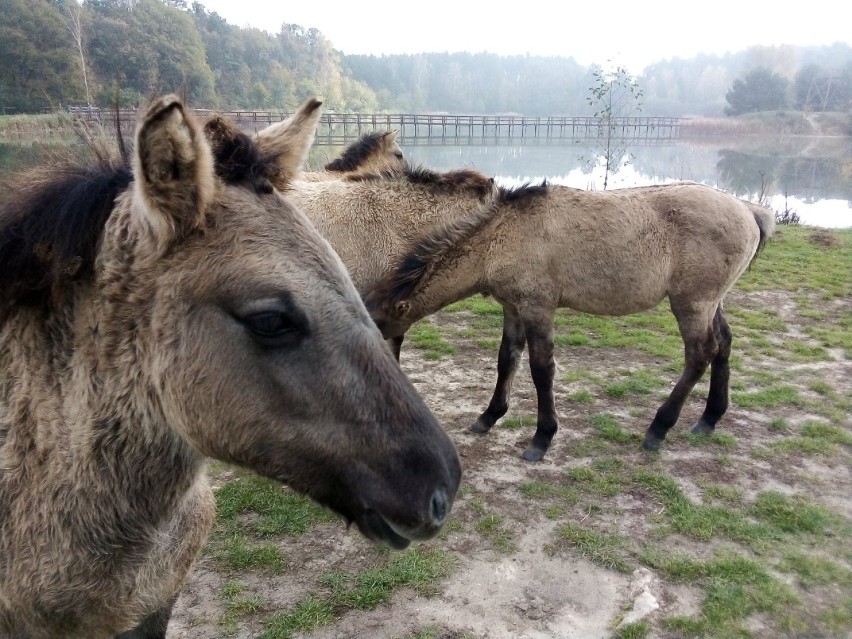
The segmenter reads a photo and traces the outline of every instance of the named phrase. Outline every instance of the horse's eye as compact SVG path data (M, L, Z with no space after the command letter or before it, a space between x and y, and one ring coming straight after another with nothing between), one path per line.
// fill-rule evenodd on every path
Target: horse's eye
M278 311L264 311L245 316L242 321L255 339L262 344L270 346L281 346L295 343L304 335L300 324L296 322L286 313Z

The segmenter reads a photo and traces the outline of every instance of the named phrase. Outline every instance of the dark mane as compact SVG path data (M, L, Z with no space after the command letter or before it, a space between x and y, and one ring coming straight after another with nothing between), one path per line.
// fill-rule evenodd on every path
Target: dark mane
M371 156L374 151L380 147L385 134L380 132L370 132L363 135L356 141L348 146L340 157L325 165L325 170L335 172L344 172L353 171L362 165L365 159Z
M132 173L127 163L101 159L92 166L83 166L69 162L58 166L46 166L19 176L15 186L7 189L0 206L0 294L3 298L0 304L0 315L13 304L39 305L60 292L65 283L79 279L91 272L100 236L114 205L114 199L132 183Z
M432 187L444 192L455 192L472 189L482 198L491 195L495 180L474 169L458 169L441 173L422 166L417 167L409 167L405 172L406 178L412 183Z
M544 179L540 184L534 185L527 183L514 187L509 188L501 187L499 190L498 201L505 204L516 206L522 206L532 199L544 196L548 193L549 189L547 182Z
M488 197L492 194L495 180L474 169L458 169L441 173L422 166L411 166L407 165L400 176L412 184L421 185L441 193L456 193L471 190L481 199ZM347 177L351 181L365 181L398 178L400 174L390 170L376 174Z
M246 184L258 192L268 193L273 191L271 180L277 170L274 155L262 154L254 140L240 130L233 124L220 116L214 116L204 126L205 133L210 143L214 158L216 175L229 184Z
M68 284L91 274L102 232L114 206L116 197L130 186L133 180L132 171L127 162L96 151L94 161L84 166L80 160L55 161L19 175L12 184L4 184L0 215L0 320L13 304L36 306L48 304L58 296ZM213 150L217 175L229 184L244 184L259 191L272 191L268 177L274 168L273 158L262 156L253 140L217 116L204 126Z
M548 193L548 187L545 181L538 185L525 184L514 188L500 188L497 197L478 211L461 219L427 233L414 243L411 248L400 260L397 267L378 287L376 295L392 304L411 297L427 279L432 270L433 265L450 251L471 239L493 220L528 203L530 199L542 197Z

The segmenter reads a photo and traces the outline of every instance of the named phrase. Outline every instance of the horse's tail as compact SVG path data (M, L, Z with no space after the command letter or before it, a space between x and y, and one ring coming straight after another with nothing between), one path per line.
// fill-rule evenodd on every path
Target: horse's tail
M759 204L750 202L746 202L747 206L752 213L759 230L759 241L758 246L750 262L749 267L753 264L769 237L774 234L776 221L774 211L769 207Z

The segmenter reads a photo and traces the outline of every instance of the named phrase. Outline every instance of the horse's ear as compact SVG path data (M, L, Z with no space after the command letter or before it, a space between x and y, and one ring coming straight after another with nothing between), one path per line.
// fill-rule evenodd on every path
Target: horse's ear
M317 98L310 98L287 120L268 126L257 134L256 141L263 155L269 157L276 169L270 179L275 187L281 190L285 189L302 171L315 136L320 117L322 101Z
M186 112L177 95L169 95L156 100L147 110L137 129L133 166L134 182L134 209L150 230L156 245L162 249L194 228L202 228L206 212L215 190L213 157L202 131L191 115Z
M400 131L398 130L392 130L394 131L387 132L384 136L389 143L391 143L396 142L396 140Z

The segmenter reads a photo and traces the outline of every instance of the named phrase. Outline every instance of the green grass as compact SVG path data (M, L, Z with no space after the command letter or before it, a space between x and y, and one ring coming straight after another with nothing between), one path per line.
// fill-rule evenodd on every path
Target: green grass
M662 474L644 470L636 470L633 474L633 480L637 486L644 488L664 506L664 519L673 531L704 541L718 536L742 543L751 548L762 548L768 543L778 538L778 532L775 528L759 522L754 522L743 512L737 509L713 505L695 504L686 496L673 478Z
M469 311L476 315L493 316L498 316L502 319L503 313L502 306L492 298L488 298L481 295L475 295L447 306L442 310L452 313L462 311Z
M489 514L480 518L475 524L474 528L480 535L486 539L501 553L510 554L517 551L517 547L511 530L504 525L501 516L494 514Z
M596 348L632 348L651 355L669 359L681 357L683 345L673 316L665 304L661 304L654 310L621 317L610 317L579 313L566 309L558 309L554 321L555 328L554 343L559 346L586 346Z
M582 390L567 394L566 399L570 402L582 404L588 404L595 402L594 397L588 390Z
M536 419L529 416L519 416L517 417L505 417L500 422L500 426L505 428L514 429L525 427L536 427Z
M584 528L575 524L564 524L558 528L557 534L558 538L555 548L566 546L571 548L595 563L604 567L625 573L631 572L634 568L629 562L623 549L625 542L623 537L605 534L588 528Z
M737 288L744 291L767 290L778 290L796 292L807 290L823 291L830 299L852 295L852 280L847 276L852 269L852 233L845 231L836 231L831 234L841 242L839 247L826 248L809 241L812 230L805 227L784 227L782 236L774 238L768 242L754 265L737 283Z
M833 326L822 320L819 324L811 325L804 327L804 333L819 343L823 348L832 349L843 349L845 359L852 359L852 331L848 325L839 325Z
M659 371L652 369L639 369L632 371L627 371L620 373L620 379L607 383L604 387L604 392L610 397L616 398L628 395L648 395L657 390L668 385L668 382L659 375Z
M307 632L332 623L338 614L352 609L371 610L388 601L396 590L407 587L427 596L433 594L437 582L448 574L454 563L454 559L442 550L417 547L393 556L382 564L356 573L332 572L321 575L317 584L325 592L309 594L289 610L275 614L264 620L264 631L258 639L288 639L298 632Z
M335 619L333 603L311 595L299 602L295 608L288 612L275 614L264 621L264 630L258 639L290 639L296 632L307 632L331 623Z
M225 613L219 618L218 623L224 633L229 636L236 634L238 630L237 621L246 617L254 615L262 611L265 605L263 598L258 595L244 594L247 587L242 581L229 580L220 588L220 597L225 601Z
M562 381L566 383L571 383L577 381L582 381L592 383L600 383L602 380L601 376L591 371L583 369L572 369L562 376Z
M789 497L774 491L767 491L759 494L750 510L752 515L757 519L768 523L786 533L821 533L826 529L838 524L837 516L824 507L812 503L800 496Z
M791 587L772 575L757 561L737 554L719 553L707 560L694 559L662 547L648 545L641 551L640 557L642 561L673 581L699 585L705 590L705 597L701 605L701 614L695 618L668 616L663 619L663 626L686 636L701 636L718 637L748 636L745 628L740 622L757 613L777 614L800 604L799 599Z
M576 466L571 468L567 472L567 477L573 482L576 489L602 496L613 496L622 492L624 481L618 472L613 473L603 470L599 467Z
M243 477L230 481L216 491L217 520L221 523L237 522L239 516L248 513L252 513L252 521L243 527L258 536L284 535L297 536L305 533L314 524L318 522L336 521L336 516L324 509L308 498L295 493L278 483L250 473L246 473Z
M519 488L520 493L528 498L537 500L554 499L558 501L572 504L578 502L580 497L579 491L574 487L536 481L532 481L522 484Z
M750 409L763 408L776 408L780 406L798 406L802 401L799 389L791 385L777 384L760 390L751 392L731 392L731 399L733 403L742 408Z
M630 442L634 437L630 434L622 429L616 417L607 413L598 413L589 416L588 419L594 429L597 436L604 440L620 444L624 444Z
M286 567L285 557L276 542L263 539L280 536L300 536L318 522L337 521L335 516L304 496L298 495L278 483L241 470L242 476L226 483L216 491L217 524L205 550L224 569L237 572L255 570L271 574L280 574Z
M839 451L837 445L832 442L822 439L807 437L786 437L770 443L769 448L770 453L764 456L769 459L773 457L772 453L776 453L782 455L798 455L831 457L836 455Z
M730 504L740 504L743 500L743 491L737 487L711 483L707 483L702 486L705 498L713 499Z
M821 422L809 421L802 424L801 430L802 436L809 438L846 446L852 446L852 432Z
M251 570L263 572L269 574L279 574L283 572L286 566L284 555L275 543L270 542L256 543L240 532L223 533L214 534L208 546L208 552L219 565L226 570L239 572Z
M704 446L713 445L728 449L733 449L737 446L737 441L735 437L729 433L721 432L714 432L708 436L701 434L695 434L688 431L683 431L683 437L693 446Z
M439 327L432 325L427 318L414 324L406 334L406 341L410 342L414 347L424 351L424 357L427 359L438 359L455 353L456 349L443 335Z
M780 569L796 575L801 583L808 587L829 585L834 584L846 590L852 589L852 570L845 567L831 560L808 554L800 550L790 550L785 553L783 562L779 565Z
M618 628L613 636L613 639L645 639L651 633L651 626L646 620L624 625Z

